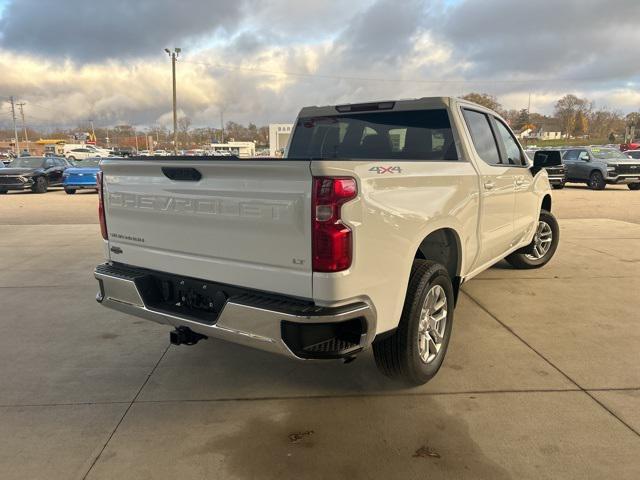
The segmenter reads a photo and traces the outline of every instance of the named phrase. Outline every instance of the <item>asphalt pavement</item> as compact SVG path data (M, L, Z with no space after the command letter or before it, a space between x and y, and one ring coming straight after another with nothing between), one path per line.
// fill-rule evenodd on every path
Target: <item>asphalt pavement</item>
M640 478L640 194L618 186L599 193L571 186L554 193L554 210L560 218L561 244L554 260L544 269L518 272L502 262L464 286L456 313L452 343L440 374L423 388L407 389L380 376L369 353L350 364L299 362L211 339L192 347L168 346L168 328L108 310L95 303L94 266L102 261L102 247L96 215L97 201L95 193L68 195L59 190L42 195L15 193L0 196L0 479L211 479L338 479L407 478L537 479Z

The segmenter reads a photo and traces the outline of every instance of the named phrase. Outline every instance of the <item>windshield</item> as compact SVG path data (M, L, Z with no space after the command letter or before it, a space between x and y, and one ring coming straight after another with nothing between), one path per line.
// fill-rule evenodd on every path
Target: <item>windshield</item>
M614 160L628 160L629 156L623 153L618 150L609 148L591 148L592 155L597 159Z
M447 111L443 109L432 110L359 113L331 116L299 118L288 153L288 158L309 159L384 159L441 160L457 160L457 152Z
M88 159L80 160L76 160L74 164L75 166L79 168L88 167L96 167L98 166L101 159L99 158L86 158Z
M11 163L11 168L38 168L42 167L44 162L44 158L40 157L21 157L14 159Z

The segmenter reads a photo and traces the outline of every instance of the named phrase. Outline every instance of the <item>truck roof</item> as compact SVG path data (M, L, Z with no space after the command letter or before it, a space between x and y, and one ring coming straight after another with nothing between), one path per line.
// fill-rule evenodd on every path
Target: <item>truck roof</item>
M490 110L480 105L460 98L447 96L440 97L426 97L411 99L389 100L344 104L320 106L310 106L302 108L299 114L300 117L319 116L331 116L359 112L390 111L405 111L451 107L456 104L460 104L469 106L489 112Z
M451 105L452 97L424 97L415 99L388 100L346 104L319 106L310 106L302 108L299 115L303 117L312 116L320 116L335 115L358 112L379 111L402 111L426 109L441 108Z

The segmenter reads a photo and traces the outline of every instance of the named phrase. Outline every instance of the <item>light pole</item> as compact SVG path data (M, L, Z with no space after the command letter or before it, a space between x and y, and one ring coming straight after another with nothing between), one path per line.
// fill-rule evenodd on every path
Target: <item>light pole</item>
M181 51L181 48L174 48L174 51L172 52L167 48L165 48L165 52L168 54L171 59L172 63L172 70L173 92L173 121L174 155L178 156L177 155L177 108L176 85L176 61Z

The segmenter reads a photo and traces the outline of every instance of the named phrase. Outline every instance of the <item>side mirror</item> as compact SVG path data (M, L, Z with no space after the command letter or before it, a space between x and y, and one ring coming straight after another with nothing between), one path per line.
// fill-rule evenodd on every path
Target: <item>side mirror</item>
M557 150L550 150L546 151L542 150L536 152L534 157L532 171L534 175L538 173L541 169L549 167L558 166L562 165L562 161L561 152Z
M551 150L549 151L536 151L534 158L534 166L537 167L542 168L562 165L561 151Z

